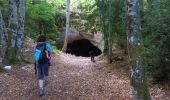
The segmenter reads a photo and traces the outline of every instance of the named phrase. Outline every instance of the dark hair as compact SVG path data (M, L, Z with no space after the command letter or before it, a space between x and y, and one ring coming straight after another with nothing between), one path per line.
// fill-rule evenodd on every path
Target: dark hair
M37 42L45 42L46 41L46 37L44 35L40 35L37 40Z

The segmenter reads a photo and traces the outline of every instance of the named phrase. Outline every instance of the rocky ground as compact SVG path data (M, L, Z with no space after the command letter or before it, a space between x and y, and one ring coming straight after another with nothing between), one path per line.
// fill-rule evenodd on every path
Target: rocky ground
M13 71L10 73L0 73L0 100L130 100L132 99L130 87L130 83L128 71L128 64L127 60L114 62L112 64L108 64L105 60L97 59L95 63L91 63L90 58L80 57L76 57L72 55L60 53L60 54L53 53L53 62L51 68L50 67L49 84L45 88L46 92L45 96L41 97L38 95L38 91L36 77L34 73L32 56L33 52L33 46L26 45L25 49L25 57L32 63L19 67L13 66ZM170 100L169 84L161 86L162 85L151 85L150 88L151 95L153 100Z

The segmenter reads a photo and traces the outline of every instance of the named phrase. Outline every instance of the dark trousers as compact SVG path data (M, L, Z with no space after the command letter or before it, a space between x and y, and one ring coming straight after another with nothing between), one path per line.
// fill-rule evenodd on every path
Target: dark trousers
M38 63L36 67L37 79L39 80L43 80L45 76L48 76L49 72L49 64L47 63Z
M91 61L94 62L95 62L94 57L95 56L91 55Z

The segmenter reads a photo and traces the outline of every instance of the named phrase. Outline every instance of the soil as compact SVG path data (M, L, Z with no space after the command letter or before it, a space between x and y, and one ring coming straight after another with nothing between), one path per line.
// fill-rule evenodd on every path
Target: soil
M125 59L122 61L115 61L111 64L109 64L104 60L99 57L95 58L95 63L91 62L90 57L77 57L73 55L61 53L62 54L53 53L52 65L50 68L49 80L49 84L45 87L46 95L41 97L39 96L38 91L38 87L36 77L34 73L34 67L32 55L33 55L33 50L34 46L28 44L24 49L25 58L31 62L30 64L25 64L24 66L20 67L13 65L12 68L12 72L8 73L0 73L0 100L132 100L131 89L129 75L129 65L125 54L118 52L117 51L118 55L122 55ZM150 92L153 100L170 100L170 94L169 82L168 84L163 86L161 85L150 85Z

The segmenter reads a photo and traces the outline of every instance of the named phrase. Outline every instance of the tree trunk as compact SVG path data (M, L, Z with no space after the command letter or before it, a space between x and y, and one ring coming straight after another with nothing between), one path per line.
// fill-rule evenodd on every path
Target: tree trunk
M111 25L112 22L110 21L111 17L111 12L110 14L111 10L111 7L110 1L102 0L96 0L97 5L99 9L100 16L100 20L103 34L104 38L104 48L103 53L107 58L108 62L111 63L112 61L111 62L112 50L111 35L112 31L110 30L112 30ZM106 10L110 10L109 11L107 14ZM108 5L107 4L110 4L108 8Z
M17 49L18 47L17 54L17 58L20 59L21 59L22 55L22 49L24 42L24 28L25 14L25 0L20 0L20 13L19 24L19 28L17 38Z
M70 0L67 0L66 13L66 31L64 44L62 50L63 51L65 52L67 49L68 38L69 30L70 26L69 28L70 16Z
M8 45L6 53L6 56L9 63L13 63L18 62L17 55L17 46L16 48L17 42L17 35L18 31L17 33L18 25L18 10L17 8L18 0L9 0L9 24L8 28L9 26L8 33Z
M6 45L5 33L6 35L5 30L4 24L5 24L3 20L2 12L1 11L1 7L0 9L0 68L2 66L4 62L3 63L4 59L5 54L4 56L5 53Z
M110 12L112 12L111 1L109 4L109 35L108 39L109 37L109 42L108 47L109 45L108 55L108 59L109 63L112 63L112 40L111 39L112 35L111 37L112 31L112 18L114 17L112 17Z
M109 43L108 42L109 38L108 40L108 34L106 30L106 22L104 17L103 16L101 20L103 20L103 26L102 24L103 29L104 39L104 49L103 54L107 56L108 52L108 48L109 50L108 45Z
M134 100L150 100L150 96L147 84L147 82L145 74L143 58L144 46L142 42L142 37L140 31L141 31L140 12L140 8L139 10L140 5L139 4L139 0L126 0L126 6L127 4L126 13L127 14L126 16L127 28L126 26L127 37L128 47L128 51L130 62L132 67L131 68L131 77L132 93Z

